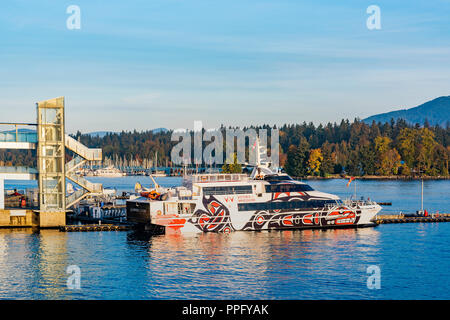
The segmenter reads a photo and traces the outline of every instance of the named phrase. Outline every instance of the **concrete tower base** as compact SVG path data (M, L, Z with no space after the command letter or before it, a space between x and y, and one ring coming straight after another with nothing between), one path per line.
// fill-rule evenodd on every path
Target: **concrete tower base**
M57 228L61 226L65 226L66 224L66 212L50 212L34 211L33 214L33 226L41 228Z

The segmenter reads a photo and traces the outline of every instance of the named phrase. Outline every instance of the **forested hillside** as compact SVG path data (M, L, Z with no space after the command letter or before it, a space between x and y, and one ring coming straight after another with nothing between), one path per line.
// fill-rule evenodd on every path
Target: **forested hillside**
M450 142L450 127L424 125L426 126L411 125L402 119L385 123L366 123L357 119L352 122L346 120L336 123L316 126L311 123L280 126L280 163L288 173L296 177L307 176L324 176L344 173L355 176L373 175L388 176L410 176L422 173L429 176L449 176ZM123 163L141 164L148 159L154 159L157 151L159 165L170 165L170 152L175 143L171 141L171 132L132 132L110 133L103 136L96 136L78 133L73 136L89 147L102 147L104 157ZM16 165L35 166L34 157L31 151L13 151L0 152L0 165ZM261 128L270 128L268 125Z

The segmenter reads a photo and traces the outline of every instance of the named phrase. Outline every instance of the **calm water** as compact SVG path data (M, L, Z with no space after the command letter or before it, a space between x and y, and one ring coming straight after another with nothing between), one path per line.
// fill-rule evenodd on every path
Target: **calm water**
M29 230L0 229L0 299L450 299L450 278L447 274L450 267L450 223L429 223L425 224L403 224L381 225L375 228L336 230L251 232L237 232L230 234L205 234L182 236L152 236L131 232L109 232L65 233L49 229L34 234ZM420 182L376 181L357 181L357 197L364 195L377 201L392 202L393 206L384 208L383 213L412 212L420 207ZM450 212L450 181L424 181L425 207L430 212ZM345 180L309 181L310 185L320 190L337 194L344 198L354 193L353 185L347 189ZM146 177L98 178L107 187L114 187L119 191L132 190L136 181L148 186L151 180ZM68 276L66 269L71 264L81 268L81 290L68 290L66 283ZM371 265L379 266L381 273L381 289L367 289L367 268ZM158 178L160 183L167 186L176 185L181 181L177 178Z

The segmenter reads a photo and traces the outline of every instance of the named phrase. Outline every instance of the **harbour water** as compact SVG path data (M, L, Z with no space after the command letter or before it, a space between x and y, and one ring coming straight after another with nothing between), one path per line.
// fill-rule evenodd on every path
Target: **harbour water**
M450 265L450 223L382 224L374 228L302 231L242 232L227 234L202 234L183 236L152 236L134 231L70 233L47 229L34 234L30 229L17 230L0 229L0 299L450 299L450 279L447 275ZM382 214L405 213L420 209L420 181L361 181L357 180L357 197L366 196L376 201L392 202L392 206L384 207ZM424 184L424 206L430 213L450 211L450 181L426 180ZM325 192L335 193L345 199L354 193L353 183L347 189L345 179L308 181L311 186ZM103 182L105 187L113 187L120 191L132 191L137 180L144 185L151 185L149 177L122 177L118 178L89 178L94 182ZM69 289L67 267L72 265L79 266L81 273L80 289ZM380 289L369 289L367 285L369 265L380 269ZM156 180L166 187L179 184L181 178L161 177Z

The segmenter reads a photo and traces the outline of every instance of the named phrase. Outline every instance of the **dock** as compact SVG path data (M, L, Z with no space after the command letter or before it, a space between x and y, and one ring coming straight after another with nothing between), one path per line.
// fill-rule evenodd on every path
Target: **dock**
M129 230L129 226L125 225L102 224L100 224L94 225L90 224L92 225L70 225L62 226L58 229L62 232L79 232L98 231L125 231Z
M378 224L406 223L423 223L444 222L450 222L450 214L432 214L428 216L412 216L401 214L397 215L380 215L375 218L374 222Z

